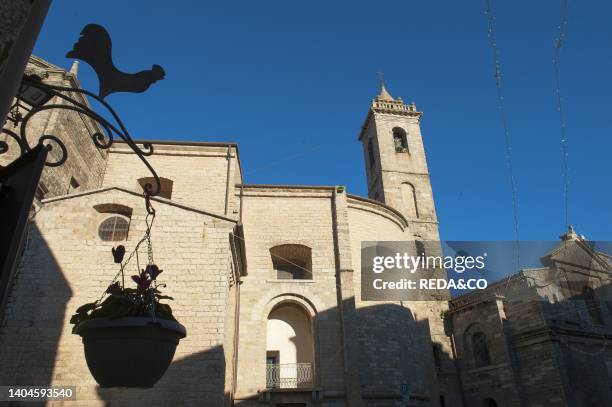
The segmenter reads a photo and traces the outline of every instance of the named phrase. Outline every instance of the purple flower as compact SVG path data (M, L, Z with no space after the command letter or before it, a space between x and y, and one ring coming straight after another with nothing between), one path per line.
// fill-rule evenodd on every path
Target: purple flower
M143 272L149 275L151 279L152 280L156 280L157 276L163 272L164 271L160 269L154 264L149 264Z
M120 282L115 282L108 286L106 293L111 294L115 294L121 292L121 287L119 283Z
M140 274L142 275L134 275L131 277L134 282L136 282L139 291L144 291L149 288L150 284L151 284L152 280L149 280L146 274L142 273Z
M112 248L112 252L114 259L115 263L121 263L123 260L126 251L124 245L120 245L115 248L115 247Z

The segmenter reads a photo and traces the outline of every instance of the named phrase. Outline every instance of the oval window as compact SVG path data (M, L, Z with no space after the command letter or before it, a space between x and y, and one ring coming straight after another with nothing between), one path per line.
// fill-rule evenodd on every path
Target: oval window
M121 216L116 216L116 215L108 218L103 221L100 225L98 229L99 236L101 240L106 241L117 241L126 240L128 235L129 223L127 219Z

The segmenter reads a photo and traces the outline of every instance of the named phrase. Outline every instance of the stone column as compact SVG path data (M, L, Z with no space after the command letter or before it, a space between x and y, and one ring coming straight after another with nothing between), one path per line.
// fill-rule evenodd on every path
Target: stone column
M344 378L347 406L356 407L362 404L361 386L359 376L359 346L357 340L358 331L353 280L353 270L351 258L349 228L347 203L345 190L341 187L334 189L332 200L334 247L335 256L338 305L340 313L344 369Z

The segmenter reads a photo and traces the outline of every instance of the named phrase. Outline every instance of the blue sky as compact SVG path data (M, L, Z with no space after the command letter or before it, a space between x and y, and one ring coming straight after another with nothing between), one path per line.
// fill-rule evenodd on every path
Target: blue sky
M67 68L71 62L64 57L87 22L103 24L113 36L115 63L124 71L137 71L158 63L166 69L166 79L153 85L146 94L115 94L108 97L135 138L238 142L247 183L346 185L350 193L367 195L362 149L356 138L378 86L377 71L383 70L390 94L414 102L423 113L422 131L427 151L442 240L499 240L514 238L510 189L489 44L484 0L471 2L441 1L389 1L378 4L370 1L229 1L97 1L55 0L35 48L36 55ZM555 96L552 60L563 0L492 2L502 65L507 112L518 191L521 239L554 240L564 229L559 122ZM611 240L612 221L610 175L612 168L612 123L610 117L612 82L612 4L604 0L570 1L567 35L561 58L561 81L568 136L570 191L569 219L577 231L594 240ZM97 80L88 66L81 64L79 76L84 87L97 91Z

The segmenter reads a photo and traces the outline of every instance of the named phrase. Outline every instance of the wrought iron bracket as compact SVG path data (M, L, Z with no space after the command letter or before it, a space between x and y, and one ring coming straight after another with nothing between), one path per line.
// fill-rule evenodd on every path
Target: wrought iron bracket
M86 115L99 124L104 133L96 132L90 137L97 148L104 149L111 148L117 136L124 141L142 161L154 177L155 185L147 184L143 187L150 196L158 195L161 187L160 178L145 157L153 155L153 145L145 142L142 149L135 143L122 121L112 107L104 100L92 92L83 89L46 84L34 76L23 76L22 87L33 87L56 98L57 103L46 104L41 106L34 106L22 117L17 119L19 127L19 134L3 127L2 132L15 140L20 150L19 157L31 150L33 147L28 137L28 122L37 114L44 111L55 109L72 111ZM53 161L46 161L45 166L56 167L64 164L68 156L67 150L60 138L54 135L44 134L38 138L36 144L45 143L51 151L56 147L60 149L60 156ZM71 95L75 93L84 94L94 99L104 106L116 123L111 122ZM0 154L8 153L9 148L8 143L0 140Z
M115 66L112 60L110 34L102 27L95 24L88 24L82 31L79 40L67 55L84 61L91 65L97 73L100 83L99 96L82 88L58 86L45 83L35 75L24 75L16 99L8 119L15 127L19 126L19 134L4 127L0 132L15 140L19 149L18 158L32 150L35 145L44 144L50 150L58 148L60 152L59 157L49 157L45 165L51 167L61 166L68 159L68 150L59 137L49 134L40 135L34 146L30 143L28 132L28 122L38 113L55 109L73 111L87 116L99 125L103 132L96 131L91 137L95 146L100 149L109 149L117 137L123 140L141 160L153 176L155 185L147 184L143 187L149 214L152 210L149 198L159 194L161 187L160 178L145 157L153 155L153 144L146 142L142 143L142 149L137 145L115 111L103 98L111 92L143 92L153 83L164 78L165 73L159 65L153 65L153 69L132 74L121 72ZM76 98L77 93L94 99L106 109L113 121L110 121L92 109L89 104ZM0 155L9 152L9 143L0 139ZM28 112L24 116L19 109L23 109Z

